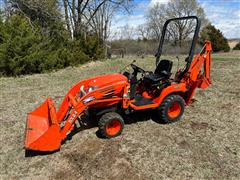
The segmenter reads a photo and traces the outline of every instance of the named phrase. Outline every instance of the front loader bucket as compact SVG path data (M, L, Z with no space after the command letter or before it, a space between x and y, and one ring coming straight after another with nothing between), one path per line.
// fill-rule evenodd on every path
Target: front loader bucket
M44 151L54 151L59 149L61 144L60 126L59 126L56 113L52 100L49 97L46 101L35 110L33 112L29 113L27 117L27 121L25 133L25 149L29 150Z

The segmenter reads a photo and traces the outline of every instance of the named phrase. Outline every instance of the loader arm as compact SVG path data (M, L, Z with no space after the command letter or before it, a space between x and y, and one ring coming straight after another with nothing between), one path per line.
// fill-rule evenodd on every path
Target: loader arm
M187 105L190 103L193 96L196 88L200 88L204 89L208 87L212 82L210 76L211 56L212 47L210 41L206 41L200 53L195 56L193 61L192 62L188 71L185 75L183 79L181 81L186 83L189 88L188 92L187 90L187 95L185 100Z
M83 114L87 113L88 108L93 107L94 105L99 107L99 108L111 106L122 102L121 94L123 93L124 89L128 84L127 78L121 74L117 73L118 74L104 75L93 78L82 80L77 83L69 90L67 94L63 100L61 105L58 111L56 111L53 101L49 97L45 102L32 112L28 113L26 126L25 137L25 149L29 150L46 151L54 151L60 149L61 144L63 140L65 140L69 133L73 130L76 120L81 118ZM95 83L95 89L88 90L83 94L81 88L91 86L92 88L92 83Z

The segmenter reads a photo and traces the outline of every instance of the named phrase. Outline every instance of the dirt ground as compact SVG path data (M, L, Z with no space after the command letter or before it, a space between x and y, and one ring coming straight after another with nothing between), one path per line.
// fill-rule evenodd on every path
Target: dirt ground
M25 152L23 148L23 143L26 115L44 101L47 96L51 96L58 106L69 88L80 79L100 74L117 72L125 65L132 61L136 57L129 57L125 59L118 59L101 62L94 62L78 67L72 67L52 73L14 78L0 78L0 179L78 179L177 179L240 179L240 86L239 82L240 76L240 53L220 54L214 55L212 66L212 75L213 85L206 90L198 90L194 98L194 103L186 108L182 121L168 125L159 124L151 120L142 120L126 125L122 135L114 139L109 140L101 139L96 136L97 128L87 129L76 134L62 146L60 151L50 154L25 158ZM137 59L137 64L149 70L154 66L153 58L148 57L144 59Z

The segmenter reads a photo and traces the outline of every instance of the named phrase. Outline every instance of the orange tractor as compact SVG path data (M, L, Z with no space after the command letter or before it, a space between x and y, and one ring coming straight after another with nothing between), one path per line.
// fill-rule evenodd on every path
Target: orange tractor
M89 115L90 111L92 116L96 116L98 121L99 131L102 136L108 138L112 138L121 134L124 127L124 122L123 115L127 115L132 112L150 109L156 110L159 118L166 123L171 123L180 120L184 112L184 108L190 103L196 88L207 88L211 83L210 77L211 47L211 43L207 41L199 54L194 55L194 51L196 44L200 27L200 22L196 16L187 16L189 17L176 18L167 20L163 28L162 35L158 51L156 55L156 69L152 72L146 71L134 64L130 64L133 70L133 73L128 72L104 75L98 76L93 78L82 80L77 83L69 90L57 112L50 97L35 110L28 114L25 135L25 150L48 151L54 151L60 149L61 144L67 137L70 132L73 131L76 120L81 121L82 117ZM194 29L194 34L188 56L186 59L186 64L184 68L177 71L174 78L171 78L172 61L160 58L162 51L164 39L169 22L177 22L181 20L188 20L190 19L196 22L196 26ZM140 79L138 74L142 74Z

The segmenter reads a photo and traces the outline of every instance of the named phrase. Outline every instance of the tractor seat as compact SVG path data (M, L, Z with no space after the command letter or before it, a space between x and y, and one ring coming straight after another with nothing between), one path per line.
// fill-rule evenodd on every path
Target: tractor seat
M150 73L144 76L144 80L146 80L155 83L153 84L157 83L162 80L166 78L165 77L158 74Z
M171 74L171 73L173 62L168 60L161 60L157 66L157 67L154 73L152 72L149 73L144 76L144 80L145 80L149 81L154 84L159 83L159 81L166 80L170 78Z

